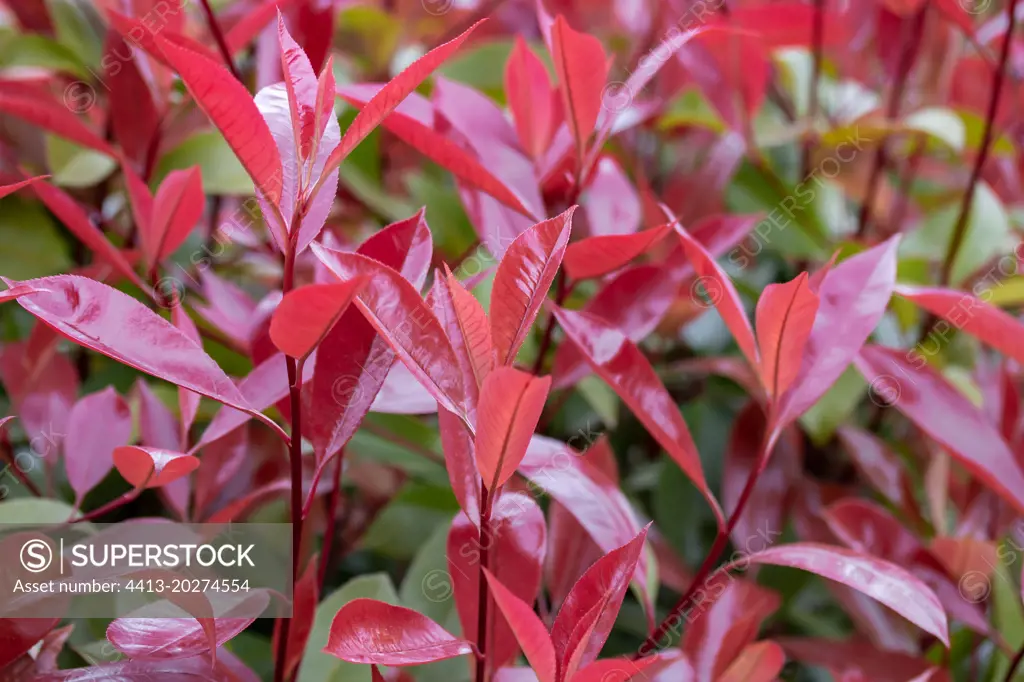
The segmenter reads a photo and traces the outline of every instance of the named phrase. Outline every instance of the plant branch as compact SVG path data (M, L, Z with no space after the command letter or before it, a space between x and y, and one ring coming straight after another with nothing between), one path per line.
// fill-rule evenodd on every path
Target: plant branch
M477 648L476 671L474 682L485 682L487 670L486 645L488 618L488 595L487 582L484 570L489 568L490 554L489 550L491 531L490 517L492 499L488 492L486 485L482 480L481 484L480 503L481 515L480 522L478 588Z
M928 6L924 4L914 17L912 28L905 24L901 33L903 44L897 68L897 72L886 111L886 121L890 122L898 116L905 87L919 48ZM860 210L856 235L859 239L865 235L870 222L872 205L879 190L884 169L887 164L887 154L886 150L889 134L884 132L879 142L871 169Z
M336 533L338 508L341 497L341 488L344 454L344 447L336 457L332 491L328 503L328 510L327 523L323 545L321 551L321 558L318 570L318 583L322 590L330 562L334 534Z
M219 24L208 0L200 0L210 30L218 46L218 48L227 66L234 77L241 82L242 78L236 67L232 58L231 53Z
M1011 682L1024 657L1024 644L1022 644L1013 659L1009 667L1006 675L1003 682Z
M816 130L815 122L818 114L819 102L818 90L821 76L823 56L825 0L814 0L814 20L812 30L813 69L809 86L807 119L811 130ZM806 137L803 145L800 177L805 177L809 171L813 141Z
M140 486L135 488L112 501L71 521L73 523L78 523L92 521L137 499L141 494L143 487Z

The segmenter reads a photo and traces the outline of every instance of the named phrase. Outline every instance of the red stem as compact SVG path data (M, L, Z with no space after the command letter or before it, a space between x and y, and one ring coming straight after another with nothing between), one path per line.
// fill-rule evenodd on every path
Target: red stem
M1004 680L1004 682L1011 682L1024 657L1024 644L1022 644L1011 663Z
M206 17L209 28L214 37L223 58L232 74L237 80L243 81L233 61L230 50L225 39L215 15L209 3L209 0L200 0Z
M672 629L679 618L689 605L692 598L705 583L726 547L730 534L734 529L747 505L758 480L766 466L774 443L771 439L773 419L769 418L762 442L761 451L756 468L751 471L735 509L729 517L724 529L720 529L713 545L686 592L665 618L639 648L634 660L650 655L656 651L659 640Z
M338 508L340 502L341 484L344 454L343 448L336 457L332 491L328 504L328 514L324 542L321 551L321 558L318 573L318 582L322 589L330 562L333 537L336 532Z
M808 112L807 118L812 130L816 129L815 121L817 117L819 101L818 92L822 68L824 33L825 0L814 0L814 20L812 30L813 70L809 88ZM813 141L809 138L805 138L803 148L800 178L806 177L809 170Z
M489 548L491 537L490 517L491 513L491 499L486 486L482 481L480 500L481 511L479 543L478 602L477 646L476 672L474 682L485 682L487 672L486 647L488 616L488 594L487 583L484 570L489 568Z
M100 517L135 500L141 493L144 488L140 487L134 489L98 508L71 521L73 523L78 523L90 521Z

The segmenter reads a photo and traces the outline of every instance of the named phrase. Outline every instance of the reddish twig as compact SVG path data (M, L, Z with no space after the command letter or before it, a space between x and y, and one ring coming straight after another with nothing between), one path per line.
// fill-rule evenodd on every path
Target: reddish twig
M242 80L241 76L236 67L226 40L208 0L200 0L210 30L217 44L219 50L227 66L235 78L240 81Z

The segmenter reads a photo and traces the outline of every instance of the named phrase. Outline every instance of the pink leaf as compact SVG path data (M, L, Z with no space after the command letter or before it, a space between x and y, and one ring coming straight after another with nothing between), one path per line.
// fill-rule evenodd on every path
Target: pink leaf
M737 660L715 682L773 682L781 672L786 661L784 652L780 646L774 642L764 641L753 644L745 649Z
M368 599L356 599L344 605L334 618L324 652L351 663L396 666L417 665L456 657L472 653L474 649L469 642L455 637L425 616L413 610Z
M841 548L813 543L796 543L767 549L743 558L744 562L794 567L808 571L843 584L868 596L895 611L908 620L949 646L948 627L946 616L935 593L918 579L897 565L872 557Z
M601 109L603 92L608 71L608 65L603 46L597 38L575 31L560 14L552 25L552 54L562 96L563 106L569 128L575 141L578 157L582 161L590 137L593 132Z
M127 404L111 386L103 391L91 394L78 401L72 409L68 424L68 431L65 443L65 463L68 480L76 494L76 501L80 503L87 493L102 481L114 465L112 454L118 446L124 446L132 436L132 415Z
M48 292L48 289L17 283L0 293L0 303L16 300L20 297L31 294Z
M439 46L417 60L393 79L373 97L359 113L344 134L340 143L331 153L325 166L325 173L329 172L340 165L350 152L438 67L448 59L483 21L483 19L452 40Z
M155 488L164 486L188 475L199 466L199 460L193 456L182 453L155 448L134 446L123 446L114 450L113 457L114 464L123 477L136 488Z
M772 284L765 288L758 302L755 316L759 351L761 379L772 399L778 401L796 378L802 362L804 347L811 332L818 306L818 296L809 289L806 272L786 284Z
M501 260L493 283L490 315L492 336L499 365L511 365L533 324L561 263L569 240L574 207L557 217L534 225L516 238Z
M270 336L277 348L290 357L305 359L327 335L366 283L367 277L358 277L338 284L316 284L298 288L285 295L272 317L270 328Z
M252 179L257 189L275 206L281 201L282 171L281 159L271 134L247 90L221 65L204 56L174 44L157 34L155 39L160 51L179 74L198 105L220 131Z
M40 175L13 184L0 186L0 198L5 197L33 183L51 177L48 175Z
M318 135L317 88L318 80L305 53L288 32L283 17L279 12L278 19L278 37L280 45L281 63L295 135L295 147L301 160L309 158Z
M974 475L1019 510L1024 511L1024 475L1013 454L996 428L965 396L927 364L925 358L913 350L908 353L875 346L865 346L854 364L869 383L869 391L873 398L894 405L923 431L945 448Z
M587 238L569 245L564 255L564 265L566 273L575 279L583 279L600 276L618 269L644 253L667 234L672 227L665 225L633 234L596 236Z
M484 569L489 588L495 602L514 632L527 660L535 671L539 682L555 682L556 668L555 652L549 635L543 623L530 606L514 594L506 587L488 570Z
M675 462L707 499L717 517L721 518L721 510L705 480L698 451L687 426L674 401L648 361L633 342L598 318L586 313L572 311L552 306L553 313L566 334L580 349L597 374L607 382Z
M541 414L550 388L551 377L538 378L510 367L501 367L489 374L481 391L475 447L477 466L487 487L493 494L512 476L524 456Z

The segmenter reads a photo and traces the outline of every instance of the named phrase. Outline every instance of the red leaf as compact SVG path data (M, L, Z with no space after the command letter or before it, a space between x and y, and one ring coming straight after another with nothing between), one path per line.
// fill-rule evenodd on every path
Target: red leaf
M30 286L18 283L10 283L14 286L9 285L9 288L0 293L0 303L2 303L18 299L19 297L31 294L45 292L50 290L40 287Z
M759 360L753 332L739 295L727 274L722 269L704 247L697 241L681 226L677 224L676 229L681 241L687 259L691 262L698 277L691 289L693 295L705 294L711 303L716 308L735 339L742 353L752 367L759 367Z
M570 682L625 682L635 678L641 680L648 679L644 671L651 666L663 662L657 654L636 660L622 659L607 659L595 661L575 674ZM685 679L673 678L677 682L690 682Z
M823 667L839 675L842 671L853 670L860 671L867 682L906 682L915 678L930 667L928 661L901 652L881 650L868 643L853 640L847 641L807 638L782 638L777 640L792 658L816 666Z
M897 455L890 451L884 442L870 433L853 426L842 426L837 431L838 439L844 446L851 459L865 479L879 492L900 508L910 500L912 489L902 462Z
M490 333L489 322L481 304L452 274L446 267L447 277L442 277L439 271L435 273L434 285L428 300L444 328L457 356L469 397L474 406L479 400L479 389L495 365L493 344Z
M287 10L299 0L265 0L245 13L225 34L225 40L231 53L234 54L241 50L256 38L261 31L279 14Z
M103 57L101 63L104 67L105 84L109 87L109 111L114 135L127 156L141 165L154 160L150 156L155 137L159 136L160 116L153 98L153 93L140 71L141 58L117 30L108 30ZM121 55L128 55L127 60Z
M305 571L295 587L292 622L289 632L285 669L285 679L290 679L296 668L301 662L305 653L306 645L313 628L316 609L319 601L319 579L318 575L319 561L319 555L315 555L310 560Z
M71 197L56 187L45 182L32 185L34 191L47 208L80 240L100 258L113 266L130 281L144 291L149 291L149 287L141 281L122 253L110 243L98 227L94 225L85 212Z
M533 159L540 159L547 150L561 117L560 100L549 79L548 71L543 63L524 41L521 35L517 35L515 44L508 60L504 76L507 98L521 146Z
M164 486L188 475L199 466L199 459L183 453L147 447L123 446L114 450L113 455L114 464L123 477L136 488L155 488Z
M279 12L278 17L278 36L280 47L282 73L287 92L295 139L295 147L301 160L310 157L318 135L319 119L316 107L318 96L318 80L306 54L289 33L285 25L283 17Z
M452 40L437 47L413 63L394 78L373 97L359 113L345 132L340 143L331 153L325 166L324 175L340 165L352 150L437 68L449 58L484 20L481 20Z
M129 366L248 413L284 435L276 423L251 408L235 386L214 361L185 334L129 296L98 282L73 275L63 275L28 281L22 284L48 289L50 293L42 293L18 299L21 306L60 333L77 343Z
M787 391L799 372L805 345L810 334L818 306L818 296L809 289L807 272L785 284L772 284L765 288L758 302L755 319L760 361L759 371L770 398L776 401Z
M599 559L580 579L566 598L552 626L551 637L554 644L561 674L566 679L571 679L577 668L585 668L596 659L611 631L638 561L643 550L649 524L630 542Z
M57 625L60 619L28 618L0 618L0 669L5 668L14 661L31 650L51 629Z
M434 662L473 653L473 647L469 642L456 638L430 619L415 611L373 600L360 598L347 603L336 615L331 626L329 639L323 651L351 663L396 666L406 666Z
M1024 343L1020 343L1024 335L1024 324L1009 314L967 292L938 288L922 288L901 286L896 289L896 293L946 321L948 325L940 322L931 333L939 336L938 344L944 343L951 324L954 329L965 331L1019 363L1024 364Z
M779 2L771 6L748 6L740 7L726 19L719 19L722 24L756 33L761 42L771 49L787 47L811 47L814 35L815 6L788 2ZM823 28L821 45L826 48L843 45L849 38L842 18L828 8L823 8Z
M806 345L800 371L791 390L782 400L778 422L783 425L799 417L825 393L848 367L885 313L896 280L896 254L900 238L896 237L845 261L836 268L828 271L817 293L820 303L811 333Z
M414 118L395 110L380 122L383 127L428 158L449 171L468 185L486 193L517 212L535 221L536 216L524 205L523 201L512 188L493 174L476 158L449 139ZM354 106L363 110L375 100L376 96L367 101L359 95L361 90L354 88L342 88L337 92L341 97Z
M0 93L0 112L19 118L81 145L115 158L119 155L108 143L84 124L72 111L69 107L53 99L46 91L29 88L16 89L5 83L5 91ZM76 107L87 103L85 100L73 102Z
M40 175L13 184L0 186L0 198L5 197L33 183L51 177L48 175Z
M72 409L68 424L68 431L65 443L65 465L69 483L76 494L76 502L80 503L87 493L102 481L114 465L112 454L118 446L124 446L132 436L132 414L127 404L111 386L102 391L91 394L78 401Z
M185 240L204 212L205 197L203 193L200 168L196 166L188 170L170 172L162 182L152 204L151 223L149 230L142 230L142 249L148 254L150 263L159 263L170 256Z
M603 92L608 72L608 63L602 44L597 38L575 31L562 16L558 15L552 27L552 54L562 96L563 106L570 131L575 141L578 158L582 160L590 137L593 132L601 109Z
M482 388L478 416L475 450L477 466L486 486L493 494L512 476L525 454L544 407L551 381L550 377L538 378L510 367L501 367L489 374Z
M905 352L874 346L865 346L855 362L857 368L869 383L869 390L874 399L893 404L919 428L945 448L974 475L1018 510L1024 511L1024 475L1013 454L994 425L962 394L933 369L918 351ZM911 355L917 355L912 365Z
M305 359L321 342L334 326L366 283L367 276L355 278L338 284L315 284L298 288L286 294L271 318L270 335L276 347L282 352L294 358Z
M480 563L482 548L488 548L491 570L517 598L532 604L540 586L546 539L544 514L532 498L522 493L503 493L492 508L490 535L481 542L477 518L459 513L453 520L447 540L448 567L460 622L467 637L475 643L477 637ZM518 651L513 627L500 617L492 618L488 626L488 659L495 668L513 661ZM494 603L489 606L489 614L497 613Z
M281 159L269 129L256 107L248 90L221 65L204 56L173 44L159 34L154 39L167 60L178 73L198 105L220 131L252 179L257 189L276 206L281 199L282 177Z
M188 658L164 660L125 660L112 663L106 663L85 668L67 669L35 677L33 682L110 682L114 679L118 682L152 682L156 680L172 680L176 682L239 682L237 671L228 671L226 663L219 662L214 667L209 656L197 656ZM222 652L227 659L228 652Z
M526 657L537 676L539 682L555 682L557 668L554 648L546 628L531 606L510 591L488 570L484 569L491 595L510 626Z
M648 361L633 342L598 318L586 313L572 311L552 306L553 313L568 337L579 347L597 374L607 382L706 498L717 518L722 521L720 507L708 487L703 473L697 448L676 404Z
M841 583L866 595L888 607L949 646L948 624L940 602L930 588L899 566L876 558L841 548L813 543L796 543L766 549L760 552L743 557L744 563L767 564L798 568Z
M669 224L633 234L595 236L570 244L565 252L564 265L567 274L575 279L583 279L604 275L625 265L638 256L644 253L667 234L670 229Z
M559 268L569 240L574 206L558 217L538 223L519 235L507 250L498 267L492 288L490 319L492 336L499 366L513 364L518 351L528 334Z
M745 649L741 655L715 682L773 682L781 672L785 662L785 655L781 647L773 641L763 641L752 645Z
M438 401L440 405L464 418L467 414L466 393L453 349L437 319L411 284L396 271L363 255L339 252L314 244L313 251L321 261L335 276L344 281L361 276L370 276L369 280L355 300L355 304L377 332L387 341L391 348L417 379Z
M467 425L455 414L440 407L438 411L439 432L444 453L445 463L452 489L460 507L474 523L479 523L480 513L480 475L476 467L474 449L474 438Z

